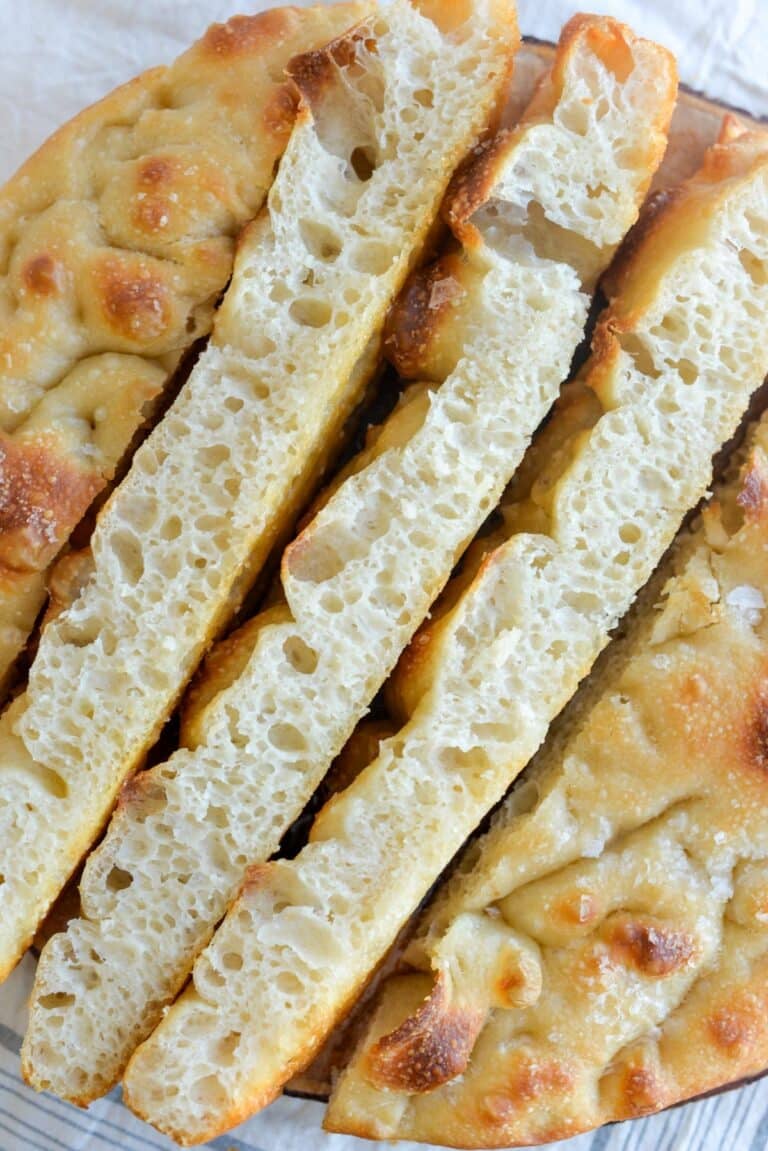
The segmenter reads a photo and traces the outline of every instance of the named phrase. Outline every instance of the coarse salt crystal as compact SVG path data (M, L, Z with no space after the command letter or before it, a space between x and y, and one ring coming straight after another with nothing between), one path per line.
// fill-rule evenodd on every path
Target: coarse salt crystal
M726 597L726 604L743 615L746 621L753 626L760 622L761 613L766 607L765 599L759 589L750 585L739 585L731 590Z

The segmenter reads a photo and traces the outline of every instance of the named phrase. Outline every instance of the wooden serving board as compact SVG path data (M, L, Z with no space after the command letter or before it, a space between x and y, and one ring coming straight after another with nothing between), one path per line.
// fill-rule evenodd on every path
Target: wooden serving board
M764 122L741 110L712 101L682 85L670 130L668 150L652 186L652 192L673 186L693 174L700 166L706 149L716 141L725 114L735 115L748 126L761 126ZM364 1006L374 995L379 981L396 966L399 947L395 944L388 958L351 1015L331 1036L311 1066L287 1085L285 1095L327 1102L336 1070L344 1065L353 1050L364 1021ZM527 38L516 58L513 85L501 119L504 126L514 126L527 104L539 79L551 64L555 49L553 44ZM720 1090L733 1090L762 1076L725 1085Z

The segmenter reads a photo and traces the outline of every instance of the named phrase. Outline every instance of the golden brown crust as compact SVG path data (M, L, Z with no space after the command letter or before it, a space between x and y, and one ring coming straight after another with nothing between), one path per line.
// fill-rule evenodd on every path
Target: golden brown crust
M647 1049L642 1046L637 1050L631 1052L605 1075L601 1081L601 1088L604 1098L612 1100L611 1107L615 1114L624 1118L635 1118L650 1114L665 1106L665 1085L659 1073L658 1061L648 1054Z
M226 59L264 53L294 34L298 29L301 18L299 9L286 7L275 9L253 15L235 15L225 23L217 23L208 28L200 43L201 54Z
M116 338L122 350L126 344L151 347L169 333L174 318L169 288L163 277L157 274L149 262L141 259L108 256L95 264L93 271L95 287L100 309L99 323Z
M51 435L28 442L0 435L0 563L11 569L26 571L40 570L52 561L60 547L58 526L62 521L72 525L80 519L101 487L100 477L82 469L79 464L58 452L55 437Z
M429 1092L454 1078L465 1070L478 1033L484 1021L485 1012L450 1004L449 982L445 976L440 974L431 993L415 1014L408 1016L400 1026L377 1041L368 1054L368 1077L378 1088L409 1092Z
M633 67L632 46L648 46L627 27L610 18L576 16L564 28L552 68L543 79L516 130L506 128L478 145L454 174L443 204L443 217L462 248L415 274L391 314L385 348L389 358L400 374L409 379L442 380L456 366L482 274L483 239L473 221L479 209L491 204L510 158L528 132L535 130L540 121L549 119L561 96L572 59L585 52L596 54L621 81ZM667 131L675 103L677 74L674 59L666 50L654 45L664 97L659 99L653 123L649 123L645 141L646 155L639 161L652 173L658 167L666 145Z
M747 996L743 995L734 999L726 1006L712 1012L705 1022L715 1046L728 1054L737 1057L744 1054L747 1049L752 1046L758 1037L759 1029L755 1017L754 1006Z
M491 1124L502 1126L523 1107L548 1095L556 1096L573 1086L573 1074L566 1063L554 1058L545 1060L524 1056L510 1060L511 1072L493 1093L487 1094L482 1104ZM564 1124L560 1126L549 1126L537 1129L536 1140L545 1142L566 1137L573 1132L569 1125Z
M467 290L463 283L466 273L466 261L459 252L450 252L427 267L412 274L390 311L385 331L384 352L403 380L441 380L446 377L444 357L441 353L441 344L445 339L447 330L460 325L467 309ZM456 355L460 345L457 341Z
M290 61L287 70L302 97L305 104L314 109L322 102L324 97L332 94L337 84L337 69L349 67L355 59L358 43L362 43L367 51L375 50L375 42L365 38L365 32L356 33L351 29L347 34L332 41L320 48L298 55Z
M64 274L62 264L46 252L33 257L23 265L20 271L21 280L25 291L36 296L54 296L62 293Z
M629 232L620 246L608 271L603 278L601 285L610 302L621 296L631 275L638 254L646 241L650 242L660 226L680 203L686 198L683 186L677 186L672 188L659 190L648 199L637 222Z
M768 168L768 133L744 129L733 115L724 119L719 139L706 151L702 165L695 175L676 188L658 191L648 201L636 224L627 235L601 284L610 302L599 318L592 339L592 355L587 383L606 410L612 407L613 399L610 382L615 375L615 364L623 349L635 354L634 333L641 317L654 303L657 285L681 252L706 245L712 218L725 198L733 194L735 183L751 181L760 169Z
M443 601L439 599L431 617L420 627L402 654L384 690L387 705L392 715L403 724L407 722L431 684L434 670L439 664L442 639L450 633L450 609L446 610Z
M266 131L277 138L281 138L286 142L291 132L297 113L298 102L296 93L291 86L286 86L277 88L267 103L264 110L262 121Z
M689 963L695 954L695 941L689 933L677 931L647 918L641 919L623 915L617 922L613 922L607 934L608 951L611 961L626 967L631 966L646 976L661 978L681 969Z
M751 521L761 521L768 513L768 467L764 456L760 452L752 451L748 456L743 476L742 487L737 497L737 504L743 511L745 518Z
M342 750L333 763L323 782L321 790L321 795L333 795L341 792L348 787L367 766L377 757L381 742L396 734L397 726L388 719L368 719L359 723Z
M444 202L443 214L452 231L466 244L479 243L474 230L465 231L464 226L479 208L488 201L498 180L499 172L511 147L518 137L512 131L502 130L493 138L478 145L454 174Z

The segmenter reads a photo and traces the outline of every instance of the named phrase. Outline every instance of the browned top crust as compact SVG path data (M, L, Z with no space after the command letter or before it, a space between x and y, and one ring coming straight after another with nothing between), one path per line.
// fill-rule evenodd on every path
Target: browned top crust
M293 123L296 95L283 70L293 56L337 35L359 18L364 5L352 3L330 8L285 8L233 19L213 27L173 65L150 70L81 113L49 139L0 191L0 678L25 639L43 600L43 573L100 490L106 485L182 351L210 330L215 304L231 273L236 235L260 208Z
M471 311L471 290L465 283L465 259L460 251L452 251L443 255L433 263L410 277L390 314L386 328L384 348L386 355L404 380L425 380L441 382L451 371L462 347L462 321ZM455 341L447 340L447 333L451 328L457 332ZM442 338L435 338L439 332Z

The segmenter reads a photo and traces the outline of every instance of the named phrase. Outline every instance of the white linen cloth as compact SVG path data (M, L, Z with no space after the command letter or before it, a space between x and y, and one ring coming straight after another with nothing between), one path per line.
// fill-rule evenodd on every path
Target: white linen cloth
M0 181L4 180L56 127L80 109L148 66L172 60L211 23L241 10L250 12L270 5L253 0L77 0L0 0ZM768 43L768 0L602 0L591 9L620 17L640 33L665 43L677 56L682 81L696 89L760 116L768 117L765 53ZM0 1151L165 1151L176 1145L133 1117L121 1103L119 1089L84 1112L47 1095L38 1096L20 1081L18 1054L34 963L29 955L0 990ZM648 1119L614 1126L552 1146L555 1151L765 1151L768 1147L768 1079L748 1087L679 1108ZM207 1145L222 1151L362 1151L365 1141L320 1132L321 1105L284 1098L236 1130ZM546 39L556 39L560 27L576 9L578 0L518 0L522 32ZM401 1151L416 1151L418 1145L399 1143Z

